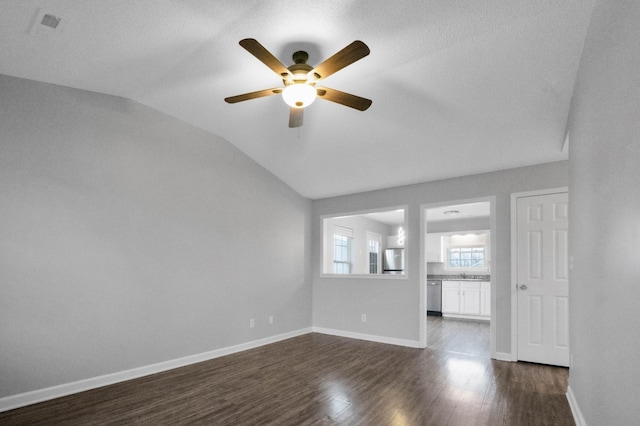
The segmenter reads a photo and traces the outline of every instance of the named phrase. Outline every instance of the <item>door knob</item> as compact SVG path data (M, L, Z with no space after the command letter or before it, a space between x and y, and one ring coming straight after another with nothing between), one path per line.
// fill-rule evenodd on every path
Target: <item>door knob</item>
M519 288L522 290L526 290L527 288L527 286L523 284L522 286L521 284Z

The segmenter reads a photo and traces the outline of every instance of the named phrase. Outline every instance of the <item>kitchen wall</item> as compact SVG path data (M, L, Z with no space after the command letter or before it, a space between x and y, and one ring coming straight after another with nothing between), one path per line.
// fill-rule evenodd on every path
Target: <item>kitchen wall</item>
M227 142L201 130L142 105L120 98L0 75L0 398L255 341L311 327L310 226L311 204ZM256 328L249 329L249 318L255 318ZM274 315L274 324L268 325L268 315Z
M470 231L479 230L490 229L490 217L477 217L475 218L467 218L437 221L429 221L427 224L427 233L452 232Z
M464 218L436 221L431 221L427 222L427 233L433 233L456 232L486 230L490 230L490 217L475 217L473 218ZM444 263L427 263L427 274L437 274L441 275L446 274L451 274L451 272L444 269ZM489 272L478 272L478 274L490 274L490 270ZM490 245L488 249L487 253L490 253Z
M419 326L424 314L419 310L421 264L423 260L420 254L420 214L423 204L450 202L494 196L497 228L491 236L495 243L497 256L492 261L492 274L496 281L496 338L497 352L509 354L511 350L510 328L511 314L510 238L510 193L568 186L568 165L566 161L463 177L313 201L313 322L316 327L348 333L397 339L408 344L419 342ZM408 205L406 213L406 275L402 278L378 279L334 277L320 277L322 257L322 216L391 207L399 205ZM367 322L361 322L362 313L367 314Z
M464 271L468 274L477 275L490 275L490 270L491 260L490 256L491 250L491 240L489 227L482 229L480 228L475 230L471 229L462 231L456 231L450 235L443 235L443 248L446 254L448 246L453 244L454 246L465 245L484 246L486 255L485 260L485 267L476 271ZM445 268L446 262L427 262L427 274L450 275L455 275L459 272L450 270ZM473 232L470 234L466 234L467 231Z
M584 423L590 425L637 425L640 418L638 399L640 336L638 329L640 322L640 126L640 3L636 1L599 1L595 5L577 78L569 122L570 150L570 254L573 258L573 268L570 272L570 330L572 365L570 372L570 388Z

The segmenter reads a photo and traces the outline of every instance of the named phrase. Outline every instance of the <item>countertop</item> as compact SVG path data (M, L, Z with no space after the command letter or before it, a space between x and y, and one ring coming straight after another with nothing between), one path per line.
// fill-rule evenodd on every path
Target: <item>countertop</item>
M469 274L464 278L460 277L460 275L456 274L445 275L433 274L427 274L427 280L431 280L454 281L490 281L490 275L477 275Z

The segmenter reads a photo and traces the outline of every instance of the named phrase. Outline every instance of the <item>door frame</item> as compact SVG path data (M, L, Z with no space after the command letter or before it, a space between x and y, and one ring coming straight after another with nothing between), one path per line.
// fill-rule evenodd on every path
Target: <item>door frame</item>
M481 202L488 202L490 206L490 235L491 269L490 279L491 297L490 336L490 357L496 360L496 330L497 326L496 321L497 302L496 285L496 266L498 262L496 254L496 196L487 196L477 198L449 200L440 202L424 203L420 205L420 224L419 228L420 236L420 266L419 270L420 276L419 299L419 334L419 348L427 348L427 334L428 332L425 317L426 313L427 277L425 234L427 230L426 217L426 210L430 208L434 208L451 205Z
M555 188L545 189L514 193L511 194L511 206L510 210L511 220L511 296L511 361L518 362L518 301L517 282L518 278L517 237L517 202L518 198L523 198L535 196L556 194L561 193L569 193L568 186ZM569 306L571 303L571 299L569 299Z

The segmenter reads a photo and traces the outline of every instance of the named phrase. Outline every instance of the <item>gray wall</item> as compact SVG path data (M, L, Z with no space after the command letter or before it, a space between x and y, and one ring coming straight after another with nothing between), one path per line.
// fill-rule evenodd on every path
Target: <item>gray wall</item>
M568 162L559 162L548 164L407 186L346 196L313 201L313 326L414 341L419 341L419 322L422 316L419 310L420 256L420 204L427 203L452 202L482 197L495 196L497 229L491 236L496 245L496 258L492 260L492 275L496 278L497 314L497 352L510 353L510 314L511 293L510 284L510 193L568 186ZM321 216L397 206L408 205L407 216L407 280L366 279L331 277L321 277ZM363 313L367 314L367 323L362 323L359 316Z
M570 330L573 365L570 371L570 386L588 425L637 425L640 418L638 400L640 337L640 158L640 1L596 1L577 79L570 119L570 207L571 217L570 252L574 257L574 268L570 273Z
M0 397L7 396L222 348L311 326L310 221L311 204L228 143L208 133L136 103L119 98L0 75ZM249 318L256 318L256 327L249 330ZM267 316L275 315L275 324L268 325Z

